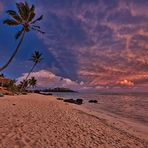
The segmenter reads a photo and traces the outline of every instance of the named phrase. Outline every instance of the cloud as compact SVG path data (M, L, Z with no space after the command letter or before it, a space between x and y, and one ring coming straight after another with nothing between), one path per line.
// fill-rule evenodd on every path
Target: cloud
M148 43L148 30L147 28L148 24L147 7L148 3L147 0L111 0L78 0L72 1L66 0L60 1L48 0L43 1L32 1L36 4L38 13L44 14L44 18L42 27L46 34L45 36L37 35L44 43L47 47L50 55L54 57L52 62L54 66L50 67L50 71L46 71L42 70L34 73L33 74L39 77L39 85L45 86L46 80L50 80L51 83L46 86L63 85L74 87L97 88L104 86L115 85L119 82L124 83L127 79L127 86L133 83L135 86L144 85L145 87L146 79L145 78L148 74ZM80 85L81 80L85 84ZM53 70L56 74L49 72ZM44 76L45 77L40 77L39 73Z
M133 87L134 85L135 84L131 81L125 79L123 80L119 82L118 81L118 85L124 86Z
M0 14L3 10L3 4L4 3L0 2Z
M133 3L135 2L131 3L131 12L133 16L138 16L136 15L143 17L144 16L148 16L148 8L147 10L148 2L146 0L142 1L138 1L140 2L136 1L139 3Z
M81 89L83 84L83 82L78 83L78 82L73 81L67 78L64 78L60 76L57 76L51 72L46 70L39 70L41 71L33 72L31 73L30 77L34 76L37 80L37 87L42 88L46 88L50 87L52 88L59 87L63 87L70 88L76 90ZM29 73L24 73L21 77L17 78L17 83L18 83L24 79L25 79L28 74Z
M147 49L148 33L147 27L148 23L148 17L143 14L147 11L145 8L145 0L140 3L137 1L102 1L78 1L70 2L64 1L64 3L52 3L50 7L47 3L47 6L50 8L44 13L48 14L47 20L51 20L46 22L46 27L47 33L49 27L53 32L55 40L53 38L45 37L43 39L45 43L49 46L49 51L53 53L57 60L60 64L62 68L65 72L64 75L81 80L88 86L93 86L116 84L117 81L132 79L126 84L132 84L135 75L139 75L141 80L143 78L143 74L146 75L148 74L147 65L148 67L148 53ZM138 11L144 9L140 12Z

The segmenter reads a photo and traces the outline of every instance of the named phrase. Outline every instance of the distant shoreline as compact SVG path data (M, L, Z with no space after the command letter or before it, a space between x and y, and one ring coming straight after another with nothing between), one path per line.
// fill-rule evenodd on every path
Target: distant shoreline
M45 92L49 93L56 92L72 92L77 93L77 91L72 90L68 88L64 88L56 87L58 88L54 88L42 89L37 89L33 91L36 92Z

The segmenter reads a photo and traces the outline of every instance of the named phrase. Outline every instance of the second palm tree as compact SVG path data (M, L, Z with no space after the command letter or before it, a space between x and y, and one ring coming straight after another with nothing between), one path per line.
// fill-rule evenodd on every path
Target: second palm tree
M35 62L34 63L28 74L25 79L25 82L27 81L31 73L34 69L38 63L39 63L43 60L42 55L43 54L38 51L35 51L32 55L31 61ZM21 88L20 91L22 92L24 89L24 85L26 84L24 83Z

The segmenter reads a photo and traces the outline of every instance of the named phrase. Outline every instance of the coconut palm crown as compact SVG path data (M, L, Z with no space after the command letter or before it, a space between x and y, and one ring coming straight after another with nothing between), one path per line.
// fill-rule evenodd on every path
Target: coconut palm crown
M36 63L40 63L43 59L42 57L42 53L38 52L40 51L35 51L32 55L31 59L30 60L34 62L36 65Z
M3 23L10 26L17 26L21 25L22 26L21 30L17 32L15 37L16 37L17 40L23 33L24 32L29 32L31 29L38 32L43 33L44 33L44 32L40 30L40 26L36 25L37 22L43 19L43 15L39 16L41 17L35 18L36 13L35 15L35 6L33 5L30 7L27 2L18 2L20 3L16 3L16 6L18 10L18 12L11 10L9 10L7 11L8 15L12 18L10 19L5 19Z

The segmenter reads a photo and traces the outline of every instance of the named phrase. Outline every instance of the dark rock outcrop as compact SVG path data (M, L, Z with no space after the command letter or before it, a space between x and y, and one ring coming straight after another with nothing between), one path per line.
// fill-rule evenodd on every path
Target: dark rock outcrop
M77 99L75 103L79 105L81 105L83 103L83 99Z
M52 95L52 93L48 92L41 92L38 94L47 95Z
M62 98L55 98L58 100L65 100Z
M98 101L96 100L89 100L89 103L98 103Z
M64 102L73 103L79 105L81 105L83 103L83 99L75 99L77 100L71 99L64 99Z

